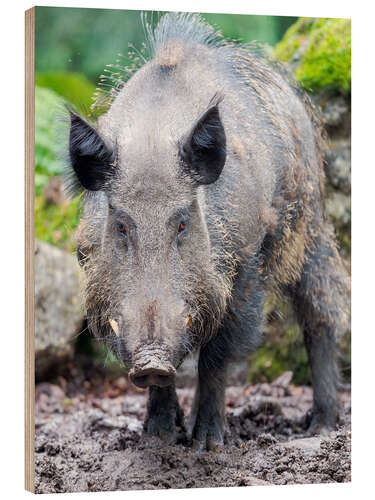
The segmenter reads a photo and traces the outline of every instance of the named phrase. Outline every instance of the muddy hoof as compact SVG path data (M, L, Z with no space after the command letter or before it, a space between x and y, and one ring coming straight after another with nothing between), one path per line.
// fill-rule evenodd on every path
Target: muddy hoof
M333 429L332 427L328 427L328 426L322 423L316 422L314 423L312 422L309 427L305 433L307 437L319 436L328 436Z
M328 418L327 415L316 414L309 412L306 417L307 423L307 427L306 436L318 436L316 435L324 436L328 436L335 428L335 424L336 418Z
M154 424L149 422L145 431L145 436L152 437L157 437L161 439L165 444L171 445L176 444L177 440L177 433L176 429L164 429Z
M192 442L192 449L198 452L209 451L213 451L218 453L222 451L224 447L224 443L223 440L219 441L215 439L209 438L211 437L206 437L206 439L199 440L197 439L193 439Z
M146 435L159 437L164 442L171 445L181 441L185 435L185 431L183 411L179 408L176 408L176 410L165 414L159 413L148 416L144 424L144 431Z
M223 449L224 445L224 434L223 427L222 423L213 419L210 420L209 423L205 422L204 423L197 419L192 434L191 438L192 448L197 451L214 451L219 452Z

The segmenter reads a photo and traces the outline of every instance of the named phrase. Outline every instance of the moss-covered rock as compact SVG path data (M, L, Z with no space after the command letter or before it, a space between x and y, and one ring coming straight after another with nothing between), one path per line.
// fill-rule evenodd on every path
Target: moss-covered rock
M285 62L291 62L294 67L294 76L302 85L306 89L313 92L324 90L335 93L349 93L351 84L351 21L347 19L305 18L300 18L286 33L282 41L275 47L274 54L275 58Z

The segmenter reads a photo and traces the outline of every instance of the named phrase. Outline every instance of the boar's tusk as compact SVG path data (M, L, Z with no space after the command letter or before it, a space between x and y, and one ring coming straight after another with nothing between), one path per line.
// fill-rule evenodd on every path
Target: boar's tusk
M191 326L192 324L192 316L189 314L188 314L185 319L185 327L187 328Z
M119 329L118 322L114 319L110 319L109 322L112 329L116 335L117 336L119 336Z

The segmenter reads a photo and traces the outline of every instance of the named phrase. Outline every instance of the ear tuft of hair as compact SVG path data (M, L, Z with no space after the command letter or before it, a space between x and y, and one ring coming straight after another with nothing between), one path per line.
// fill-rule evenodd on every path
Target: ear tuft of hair
M70 163L79 184L84 188L90 191L96 191L104 189L108 180L113 176L115 171L114 162L115 157L114 152L111 148L107 146L94 127L83 118L77 114L69 110L70 116L70 125L69 148Z
M186 170L198 184L210 184L216 181L220 175L225 164L226 158L226 137L224 128L220 118L219 105L223 98L220 94L215 94L211 100L207 109L194 124L190 132L179 145L179 151L180 157Z

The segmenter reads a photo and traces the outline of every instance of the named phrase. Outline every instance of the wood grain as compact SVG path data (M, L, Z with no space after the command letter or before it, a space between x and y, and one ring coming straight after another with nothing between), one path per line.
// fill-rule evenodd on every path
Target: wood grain
M34 322L34 298L35 294L34 283L34 169L35 103L34 66L35 60L35 8L25 11L25 490L35 493L35 481L34 438L35 434L34 419L35 384Z

